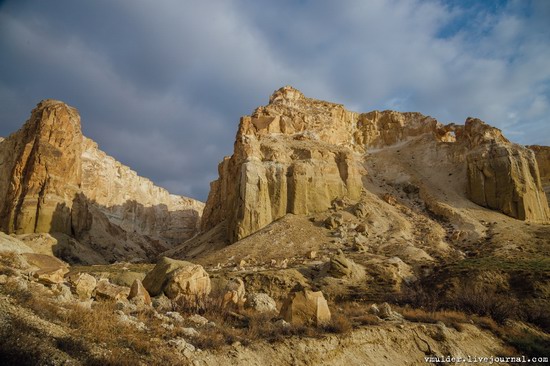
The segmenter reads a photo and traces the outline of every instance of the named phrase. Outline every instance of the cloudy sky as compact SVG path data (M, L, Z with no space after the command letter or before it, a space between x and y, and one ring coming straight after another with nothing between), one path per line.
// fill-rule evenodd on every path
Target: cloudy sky
M239 117L266 103L273 90L285 85L292 85L311 97L342 103L349 109L362 112L387 109L422 112L444 122L463 123L468 116L478 117L502 129L511 140L523 144L550 144L550 1L398 0L283 0L276 1L216 0L144 0L44 1L0 0L0 136L6 136L17 130L28 117L32 108L43 98L59 99L79 109L85 135L97 141L104 151L170 191L206 200L210 181L217 177L217 164L223 156L231 154Z

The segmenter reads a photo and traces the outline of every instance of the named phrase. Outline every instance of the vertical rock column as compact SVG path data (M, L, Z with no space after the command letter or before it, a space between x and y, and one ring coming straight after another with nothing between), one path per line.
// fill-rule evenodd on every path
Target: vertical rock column
M43 100L32 112L31 117L19 131L3 141L3 155L10 153L12 158L3 157L2 172L0 187L5 199L0 204L1 229L6 232L19 234L39 232L59 232L71 234L71 212L72 204L81 183L81 170L82 136L79 116L77 111L61 102L53 100Z

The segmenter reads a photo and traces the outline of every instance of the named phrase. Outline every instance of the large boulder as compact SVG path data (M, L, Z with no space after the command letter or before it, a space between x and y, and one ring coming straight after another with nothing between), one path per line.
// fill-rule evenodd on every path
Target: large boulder
M308 289L303 289L298 288L290 292L283 304L279 315L286 321L294 325L314 325L319 326L329 323L331 319L331 315L328 304L321 291L315 292Z
M69 283L71 284L73 291L78 296L80 300L85 300L90 299L95 289L97 284L97 280L91 275L86 273L79 273L69 276Z
M31 272L33 276L38 282L49 285L58 284L64 282L64 277L69 271L69 267L66 263L55 257L43 254L31 253L24 253L23 255L27 262L31 267Z
M151 296L157 296L163 293L170 299L174 299L182 296L186 297L205 296L209 294L211 290L211 282L208 274L201 265L195 264L185 261L181 261L163 257L156 265L151 272L147 274L142 283Z

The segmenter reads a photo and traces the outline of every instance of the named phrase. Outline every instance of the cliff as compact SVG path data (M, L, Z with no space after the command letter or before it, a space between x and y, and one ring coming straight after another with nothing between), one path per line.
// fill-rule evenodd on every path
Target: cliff
M0 142L0 229L7 233L23 234L36 233L53 233L78 240L97 252L107 261L152 258L157 254L193 236L198 230L203 204L195 200L170 194L147 179L140 177L133 171L98 149L97 144L82 135L79 115L76 109L56 100L44 100L33 110L30 118L20 130ZM74 248L65 247L59 254L73 261L85 261Z
M550 215L533 152L505 139L499 130L477 119L468 119L464 125L443 125L432 118L418 113L404 113L392 111L377 111L362 113L347 111L342 105L308 98L299 91L288 86L275 91L266 106L259 107L249 116L242 117L238 129L233 155L224 159L218 167L219 178L212 183L201 226L204 232L219 226L226 230L226 242L235 242L251 234L288 213L305 215L327 210L336 198L346 198L354 202L360 198L363 187L362 179L369 176L363 165L369 152L406 142L412 139L427 138L435 143L450 145L443 159L467 167L467 182L463 192L474 202L518 219L539 222L548 222Z

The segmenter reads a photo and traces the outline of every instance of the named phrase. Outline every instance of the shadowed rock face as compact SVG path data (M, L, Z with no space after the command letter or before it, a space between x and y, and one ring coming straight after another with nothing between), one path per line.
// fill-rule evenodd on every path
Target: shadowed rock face
M533 145L527 147L533 151L534 151L540 175L542 185L545 192L548 200L550 201L550 147L546 146Z
M518 219L545 222L549 220L548 204L542 190L538 169L532 152L505 139L499 130L476 119L468 119L464 126L451 125L444 126L432 118L418 113L403 113L392 111L375 111L361 114L348 111L341 105L307 98L298 90L287 86L276 91L271 97L268 105L256 109L252 115L241 117L233 155L224 159L219 166L219 179L212 183L201 226L204 232L222 223L228 228L226 238L228 242L238 241L288 213L308 214L327 210L334 199L345 197L355 201L361 196L362 177L368 175L362 167L367 151L379 149L428 135L439 144L454 144L446 158L457 164L466 164L468 173L467 191L471 200L480 205L497 210Z
M99 150L96 143L82 135L79 115L76 109L54 100L46 100L39 103L22 129L0 142L0 229L5 232L18 234L39 233L60 233L74 237L102 255L106 261L149 258L193 236L198 230L203 204L191 199L170 194ZM78 261L78 255L66 254Z

